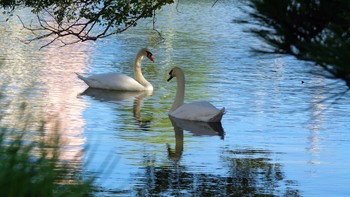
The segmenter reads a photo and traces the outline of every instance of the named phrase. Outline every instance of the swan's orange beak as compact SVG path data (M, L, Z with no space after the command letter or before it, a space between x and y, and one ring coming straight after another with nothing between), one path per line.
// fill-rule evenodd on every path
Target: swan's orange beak
M152 56L148 56L148 57L150 60L150 61L154 62L154 60Z
M153 62L154 62L154 60L152 56L152 53L151 52L147 52L147 58L151 59L149 60Z

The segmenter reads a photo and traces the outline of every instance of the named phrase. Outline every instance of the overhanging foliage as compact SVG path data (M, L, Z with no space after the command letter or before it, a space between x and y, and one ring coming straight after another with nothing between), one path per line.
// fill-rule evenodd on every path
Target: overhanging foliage
M333 77L343 79L350 88L350 1L346 0L336 0L332 1L324 0L251 0L245 2L244 10L249 14L250 18L237 20L237 22L254 25L250 27L249 31L263 39L267 43L272 46L272 50L255 49L259 52L268 53L290 54L301 60L311 61L322 67Z
M10 14L18 8L26 7L30 7L32 12L37 18L38 25L33 25L22 23L25 28L31 30L36 36L31 40L36 40L48 37L54 37L47 45L60 40L64 45L69 44L102 38L125 31L129 28L137 25L138 20L151 17L155 15L155 11L165 5L173 3L173 0L98 0L50 0L46 1L42 0L0 0L0 5L5 9L4 13ZM69 36L75 39L69 39L69 41L62 39Z

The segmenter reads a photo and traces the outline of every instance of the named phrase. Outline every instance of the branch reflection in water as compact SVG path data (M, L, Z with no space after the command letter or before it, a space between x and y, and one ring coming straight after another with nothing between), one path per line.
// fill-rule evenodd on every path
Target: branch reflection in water
M183 151L184 136L183 132L184 130L188 131L194 135L195 136L213 136L218 135L223 141L224 137L224 131L222 127L221 122L210 123L206 122L191 121L187 120L179 119L169 116L169 118L174 128L175 134L175 151L172 151L172 150L169 144L167 144L168 155L169 159L175 162L178 162L181 158Z
M298 182L286 179L283 170L283 164L274 161L275 153L266 150L254 149L254 147L237 147L232 149L231 147L225 147L221 153L221 161L219 164L223 170L223 174L205 172L194 170L190 163L184 161L180 162L184 151L184 129L178 126L178 122L183 122L178 120L170 119L174 127L176 141L174 150L173 151L167 143L168 155L170 161L169 165L156 166L154 158L148 157L144 157L146 163L153 163L144 167L143 174L136 174L137 186L133 188L137 196L256 196L301 196L298 188ZM210 128L214 136L216 134L221 135L223 132L215 130L216 127L205 127L199 122L193 122L185 125L191 128ZM207 129L204 133L211 133ZM206 166L204 161L202 168ZM202 133L191 130L198 134ZM202 157L203 161L207 159Z
M117 91L101 89L92 88L88 88L83 92L82 93L78 95L81 96L86 95L96 100L103 102L116 102L125 100L129 100L133 99L134 100L133 105L133 116L137 123L140 127L141 129L148 130L150 126L151 118L142 119L141 114L141 106L143 99L152 95L153 91Z

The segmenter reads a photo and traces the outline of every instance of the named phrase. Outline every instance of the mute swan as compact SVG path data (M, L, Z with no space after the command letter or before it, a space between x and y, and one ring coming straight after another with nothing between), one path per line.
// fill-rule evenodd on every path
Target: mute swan
M220 122L224 113L225 113L225 107L220 110L218 109L210 103L206 101L200 101L184 104L185 83L185 79L183 71L179 67L174 67L169 73L169 77L167 81L170 81L173 77L177 77L177 89L176 93L175 100L169 112L169 116L181 119L196 121L209 122Z
M78 78L84 81L89 87L94 88L106 89L124 91L141 91L148 90L153 91L153 85L147 81L144 77L141 70L141 62L144 56L148 57L153 63L154 61L151 53L147 48L143 48L139 50L139 51L136 57L134 67L134 71L135 79L132 78L124 74L110 73L93 75L89 77L84 77L78 74Z

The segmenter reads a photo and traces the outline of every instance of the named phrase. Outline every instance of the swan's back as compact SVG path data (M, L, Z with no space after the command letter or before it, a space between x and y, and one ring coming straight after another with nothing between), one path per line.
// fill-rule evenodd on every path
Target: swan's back
M197 101L199 102L194 102L182 105L175 110L171 112L169 112L169 115L176 118L195 121L212 122L220 122L225 112L225 107L220 110L218 109L210 103L206 101Z
M85 82L89 87L94 88L100 88L113 90L126 91L139 91L146 90L146 88L139 83L134 79L128 76L123 74L107 73L105 74L99 74L88 77L84 77L80 75L78 75L78 79L79 78Z

